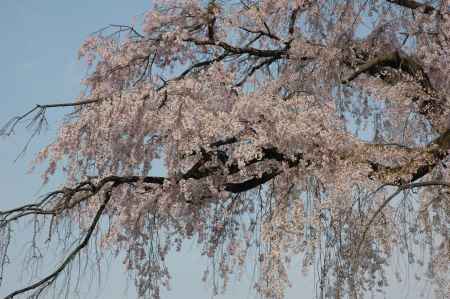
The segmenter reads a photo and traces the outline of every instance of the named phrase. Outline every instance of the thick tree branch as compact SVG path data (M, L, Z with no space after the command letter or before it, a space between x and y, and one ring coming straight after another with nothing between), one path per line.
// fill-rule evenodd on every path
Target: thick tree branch
M397 51L393 51L384 55L376 57L357 67L355 71L348 75L342 82L343 84L347 84L357 78L360 74L365 73L373 74L377 72L381 67L389 67L401 70L408 74L417 79L419 84L427 91L429 92L432 90L432 86L428 77L426 73L420 64L414 59Z
M255 188L269 181L274 178L282 172L278 170L272 170L274 171L264 172L261 176L250 179L243 182L235 183L229 183L225 184L224 190L233 193L241 193Z
M412 169L410 164L414 162L413 161L397 167L389 167L370 161L367 162L374 171L369 175L369 179L375 177L385 182L400 185L410 184L422 178L431 172L439 162L448 156L448 151L450 148L450 130L448 130L442 134L425 148L424 150L429 156L428 160ZM391 178L396 177L395 181L386 181L386 178ZM404 176L409 176L410 178L405 181Z
M223 41L215 42L208 40L200 40L193 38L188 38L183 40L185 41L193 43L200 46L204 46L206 45L219 47L230 53L240 55L247 54L252 56L261 57L281 57L287 55L287 49L270 50L268 49L259 49L251 47L239 47L233 46Z
M427 14L431 14L436 9L432 6L424 3L422 3L412 0L386 0L389 2L405 8L408 8L413 10L417 10L422 9L423 13Z

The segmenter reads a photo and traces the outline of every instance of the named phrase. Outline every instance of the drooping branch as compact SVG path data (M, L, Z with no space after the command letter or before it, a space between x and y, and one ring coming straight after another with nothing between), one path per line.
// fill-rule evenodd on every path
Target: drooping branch
M91 192L88 196L83 197L84 199L89 198L96 194L108 183L113 183L112 187L106 192L105 199L96 214L82 242L72 251L58 268L49 275L37 282L29 286L16 291L8 295L5 299L11 299L20 294L39 288L45 288L52 284L58 276L84 247L86 247L101 216L106 208L107 203L110 199L113 188L122 184L130 184L140 182L138 181L151 184L162 185L167 178L159 177L148 177L130 176L126 177L114 176L109 176L101 180L96 184L89 181L80 183L76 188L70 189L66 188L52 193L37 204L31 205L26 205L19 208L3 212L1 215L15 215L11 218L3 219L5 221L10 222L19 219L14 213L26 211L28 213L41 214L41 212L51 212L51 210L42 210L41 206L52 196L62 194L68 197L63 200L55 208L59 207L72 208L75 203L71 201L75 194L81 192ZM223 186L224 190L233 193L239 193L247 191L259 186L269 181L283 172L276 167L264 172L260 175L240 182L227 183ZM297 155L296 160L291 160L281 153L275 148L262 149L263 155L261 158L247 161L245 165L247 166L267 160L273 160L287 163L289 167L297 167L302 158L301 154ZM397 191L386 200L383 203L372 216L363 232L363 240L370 226L375 220L380 211L397 195L403 190L410 188L429 186L433 185L450 186L450 184L431 182L423 182L419 183L410 183L399 186ZM209 175L214 175L217 168L211 167L201 170L202 166L214 152L205 152L202 162L198 163L181 178L188 179L193 178L200 179ZM432 145L448 146L448 134L437 139ZM228 166L229 174L234 174L240 170L234 162ZM235 138L228 138L214 144L221 145L236 141ZM79 204L82 200L77 200L75 204ZM26 216L26 213L22 213L21 216Z
M113 183L117 185L126 184L133 184L140 181L147 184L163 185L166 180L173 180L168 177L146 176L109 176L102 179L96 184L90 181L81 182L74 188L66 188L52 192L37 204L31 204L7 211L0 212L1 219L3 224L12 222L22 217L35 214L50 215L59 213L63 210L70 209L95 195L104 186L109 183ZM422 151L429 153L430 159L412 169L409 163L394 168L371 161L367 161L373 171L368 178L377 178L388 183L399 185L400 184L413 183L431 172L434 167L446 156L447 151L450 147L450 130L438 137L438 138ZM239 140L236 136L214 142L209 145L213 149L209 151L202 150L200 158L189 170L177 177L175 181L194 179L199 180L216 175L226 175L231 176L238 173L242 168L237 161L233 161L222 151L214 148L235 143ZM244 168L269 160L285 163L290 168L299 166L301 161L306 168L314 162L305 160L302 153L297 153L293 159L280 152L276 147L261 149L262 156L245 161ZM281 168L273 166L258 176L238 182L232 182L226 183L222 186L223 190L233 193L242 193L263 184L282 173ZM57 195L62 195L62 199L50 209L44 209ZM204 166L215 156L219 159L220 164ZM86 194L73 201L74 195L82 192ZM402 176L409 174L409 181L405 181ZM386 181L386 178L397 178Z
M397 197L403 191L417 188L434 186L438 186L450 188L450 183L446 182L434 181L429 181L425 182L421 182L405 184L398 186L395 192L385 199L382 203L375 211L372 215L369 220L364 226L360 240L358 244L357 249L355 252L355 256L358 256L362 246L367 236L368 231L376 219L379 215L391 201ZM380 188L376 189L380 191Z
M98 73L106 72L106 76L92 76L92 94L104 92L102 81L119 90L121 94L111 98L111 110L105 109L105 116L80 109L74 126L67 127L70 134L59 135L60 148L52 147L49 152L60 150L62 157L58 161L77 155L68 168L77 177L91 171L108 172L103 169L116 164L120 166L112 170L115 175L89 179L71 188L63 188L48 195L42 201L0 213L0 230L8 224L29 216L44 218L48 215L54 219L54 215L69 216L68 221L72 221L71 212L76 213L77 208L88 208L110 186L130 186L130 199L114 203L114 210L105 208L107 201L98 209L100 202L92 207L95 217L88 231L81 234L81 242L52 274L19 292L43 289L55 281L58 274L88 243L102 214L114 217L116 211L125 213L137 203L139 216L148 213L159 221L166 212L176 219L176 230L182 233L181 238L193 236L184 222L192 222L191 212L206 215L204 219L198 218L209 232L210 209L229 202L247 204L244 193L273 181L273 194L267 195L267 203L283 204L284 189L289 182L289 193L310 185L303 176L315 175L322 180L326 191L333 195L334 185L347 187L346 171L353 171L358 180L366 180L396 187L401 191L408 186L419 186L417 181L432 173L447 156L450 145L450 132L446 132L428 146L416 149L406 149L399 146L394 150L389 149L385 153L393 153L392 157L379 154L376 159L389 162L371 161L360 142L355 140L355 155L347 155L354 150L342 145L346 128L335 128L335 117L328 117L335 112L320 111L322 102L333 103L334 94L328 93L341 83L350 84L363 74L380 78L387 83L393 83L385 74L394 73L399 80L405 79L408 94L418 90L411 98L415 107L423 99L437 102L434 107L440 108L440 97L445 97L445 92L434 90L425 70L429 67L427 56L421 61L415 59L414 51L383 52L384 42L389 42L389 38L375 32L376 41L373 48L365 47L368 43L362 42L361 51L363 55L350 58L344 57L347 44L340 42L340 36L355 36L352 31L344 32L332 23L322 26L322 12L325 21L328 8L336 9L336 16L347 14L337 5L326 5L325 9L307 11L311 1L303 1L301 9L288 0L282 9L259 6L255 1L241 1L242 6L251 5L242 17L238 14L229 23L225 14L233 11L214 6L215 1L209 1L207 15L203 4L185 6L181 0L175 8L168 4L159 12L164 14L163 18L154 17L148 19L143 35L135 32L133 27L118 26L119 32L128 31L136 44L129 48L118 36L117 49L122 51L101 50L108 52L105 59L101 54L96 62L100 62ZM185 79L201 70L207 69L219 61L227 72L225 84L220 86L221 93L231 77L234 81L223 102L215 105L209 102L223 99L215 97L217 84L205 84L201 92L187 92L188 84L179 89L171 82ZM152 80L159 77L163 83L161 98L157 97L160 110L156 111L153 105L139 105L134 97L123 96L129 86L133 86L146 99L150 97L147 82L157 89L159 84ZM359 226L354 235L366 237L368 228L363 225L372 226L389 203L390 199L373 209L359 211ZM410 0L403 1L387 0L393 4L393 17L407 9L419 13L430 14L438 9L436 4L425 4ZM318 99L318 115L314 109L308 116L308 102L299 97L298 102L281 102L280 94L300 94L300 89ZM167 159L170 175L166 177L145 176L151 167L146 165L162 155ZM39 106L11 123L4 132L11 134L16 124L38 112L41 116L46 108L82 105L91 103L68 104ZM344 62L352 72L340 82L336 82L334 74L341 73L339 61L349 59ZM131 219L128 223L120 223L120 228L131 229L144 236L146 231ZM222 81L224 77L222 71L217 77L213 70L200 74L202 80ZM243 85L251 75L257 77L257 97L252 97L253 89ZM363 22L357 17L351 26L348 20L341 18L342 28L355 28ZM192 144L189 136L192 132L209 141L204 144ZM216 245L226 245L228 225L224 225L223 234L215 235L213 230L211 239L223 238L223 242ZM437 114L419 106L419 113L431 121ZM167 189L175 195L166 202L158 201L160 194ZM346 225L354 223L351 214L348 219L339 218L338 232ZM341 200L353 201L343 194L330 210L330 216L335 218L335 208ZM286 218L275 209L273 215L280 214L272 223L283 225ZM328 275L334 266L325 261L321 275ZM180 107L180 124L174 122L174 108ZM293 143L280 140L286 132L295 139ZM127 174L143 170L143 176L122 175L122 167ZM157 142L147 143L147 136L160 135ZM351 230L343 243L352 245L353 240ZM358 7L349 0L347 10L352 13ZM253 128L248 127L249 121L258 117L258 124ZM188 93L190 105L178 105ZM337 255L340 265L345 265L347 256ZM250 131L256 142L243 140ZM194 197L205 198L205 193L209 200L201 201L187 199ZM256 223L263 223L267 218L257 215ZM242 129L234 136L226 138L225 132L235 132ZM152 283L154 277L147 277L145 272L143 281ZM235 42L236 32L242 33L240 43ZM269 235L280 228L264 228ZM158 234L161 228L156 225L149 229ZM97 55L99 51L91 49L89 43L87 52ZM304 235L301 228L296 228L295 235ZM234 218L225 213L224 217L230 223ZM93 47L104 44L101 40L94 42ZM109 73L125 69L130 71L118 72L109 77ZM196 150L181 153L179 148ZM78 143L79 137L86 138L86 142ZM293 177L284 176L286 168ZM219 198L208 198L217 195L216 191L221 191ZM361 15L365 15L365 5L361 7ZM265 199L263 194L259 199L264 206ZM305 16L300 23L299 17L304 11ZM376 24L391 21L389 17ZM173 194L167 191L162 199ZM184 192L186 186L186 196L180 195L179 191ZM236 213L248 213L243 208ZM316 211L310 210L311 216L315 217ZM389 96L393 94L393 88L389 88ZM258 88L265 83L268 88ZM391 28L398 29L397 22ZM432 81L437 87L440 81ZM280 298L271 294L266 297ZM152 73L153 63L157 69ZM407 19L405 28L410 28ZM405 159L399 157L406 152ZM114 192L112 187L106 194ZM356 270L350 277L357 276ZM386 2L379 11L386 8ZM371 147L371 153L378 149ZM173 73L177 68L181 73ZM328 80L331 73L334 79ZM261 110L264 117L258 116ZM208 99L210 93L215 96ZM110 138L108 132L114 132ZM243 198L240 202L234 198ZM279 238L285 238L281 232ZM132 236L126 235L133 242ZM363 182L361 188L367 186ZM373 6L380 4L375 1ZM313 43L303 39L310 39ZM236 157L250 157L245 159Z
M95 184L90 180L81 182L75 188L65 188L52 192L47 195L39 203L25 205L17 208L5 211L0 211L0 227L5 226L10 223L24 217L32 215L56 215L65 210L69 210L93 197L106 185L111 183L117 186L124 184L132 184L140 182L147 184L159 185L162 186L166 180L172 179L167 177L147 176L107 176ZM185 180L194 179L199 180L214 175L224 175L222 166L218 165L206 167L203 167L205 163L209 161L216 152L204 152L201 159L190 169L176 179L177 183L181 180ZM258 178L253 178L239 182L227 183L223 186L224 190L233 193L239 193L247 191L267 182L282 172L276 167L269 171L265 172ZM247 167L264 161L273 160L281 163L285 162L290 167L294 167L298 165L303 158L301 154L298 154L295 159L291 159L280 153L276 148L262 149L263 154L262 157L252 159L245 162L245 167ZM232 175L238 173L241 169L235 161L226 166L228 175ZM226 163L228 158L221 162Z
M57 279L60 274L75 258L81 251L81 250L87 246L96 228L99 221L105 210L108 203L111 198L111 191L117 184L113 184L110 189L105 192L105 197L102 203L98 209L84 237L77 247L73 249L67 257L63 261L57 269L39 281L21 289L15 291L6 296L5 299L12 299L18 295L37 289L41 292L46 288L51 285Z

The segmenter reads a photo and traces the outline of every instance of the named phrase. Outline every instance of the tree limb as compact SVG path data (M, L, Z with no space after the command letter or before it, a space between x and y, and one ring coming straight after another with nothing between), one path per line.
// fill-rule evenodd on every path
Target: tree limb
M377 217L386 206L401 192L410 189L432 186L442 186L450 188L450 183L445 182L433 181L426 182L411 183L403 185L397 187L397 190L386 199L383 202L377 209L364 227L363 233L355 253L358 255L362 245L371 226Z
M405 8L408 8L414 10L422 9L423 13L428 14L434 13L435 9L433 6L423 3L422 3L412 0L386 0L389 2Z
M111 197L111 190L117 185L113 185L105 194L105 198L103 202L97 211L81 243L68 255L57 269L39 281L21 289L15 291L6 296L5 299L11 299L18 295L35 289L40 288L39 292L42 292L45 288L49 286L57 279L59 275L72 261L80 252L83 248L87 246L92 235Z

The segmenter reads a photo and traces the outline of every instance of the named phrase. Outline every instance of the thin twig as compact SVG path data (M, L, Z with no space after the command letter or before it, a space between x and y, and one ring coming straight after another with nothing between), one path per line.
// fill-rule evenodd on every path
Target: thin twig
M87 232L81 243L67 256L59 267L53 272L39 281L21 289L15 291L6 296L5 299L11 299L20 294L39 288L38 292L42 292L45 288L51 285L58 277L61 272L67 267L83 248L87 246L92 235L105 209L107 204L111 198L111 189L117 185L113 185L105 194L105 198L99 209L97 211L92 222L91 223Z

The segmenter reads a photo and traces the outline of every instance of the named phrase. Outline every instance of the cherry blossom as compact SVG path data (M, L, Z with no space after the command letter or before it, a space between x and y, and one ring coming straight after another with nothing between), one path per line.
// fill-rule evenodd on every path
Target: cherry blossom
M317 291L321 298L361 298L373 291L383 291L389 284L387 273L392 259L400 256L417 265L417 278L426 276L435 289L436 298L444 298L449 290L449 228L450 72L450 1L419 2L412 0L330 1L320 0L200 1L158 0L146 14L139 27L113 25L89 37L78 52L91 70L83 82L86 92L72 103L41 105L9 122L1 132L6 135L30 115L38 123L50 108L71 106L73 110L63 122L55 139L36 156L35 163L49 165L42 178L46 183L57 170L65 172L67 186L44 197L40 202L0 213L0 261L6 261L11 229L17 220L34 215L47 235L56 235L65 224L70 223L79 229L66 228L67 235L77 232L82 243L68 251L63 264L48 276L7 296L12 298L23 293L38 295L57 280L61 272L82 252L96 248L124 255L124 266L134 277L140 297L159 298L162 289L173 284L166 262L169 252L179 250L186 240L195 240L210 262L203 280L212 284L215 293L226 289L231 276L238 275L251 263L256 269L255 291L265 298L283 298L287 288L299 280L289 270L292 259L301 258L303 271L318 271ZM155 175L154 161L163 161L166 173L160 176Z

